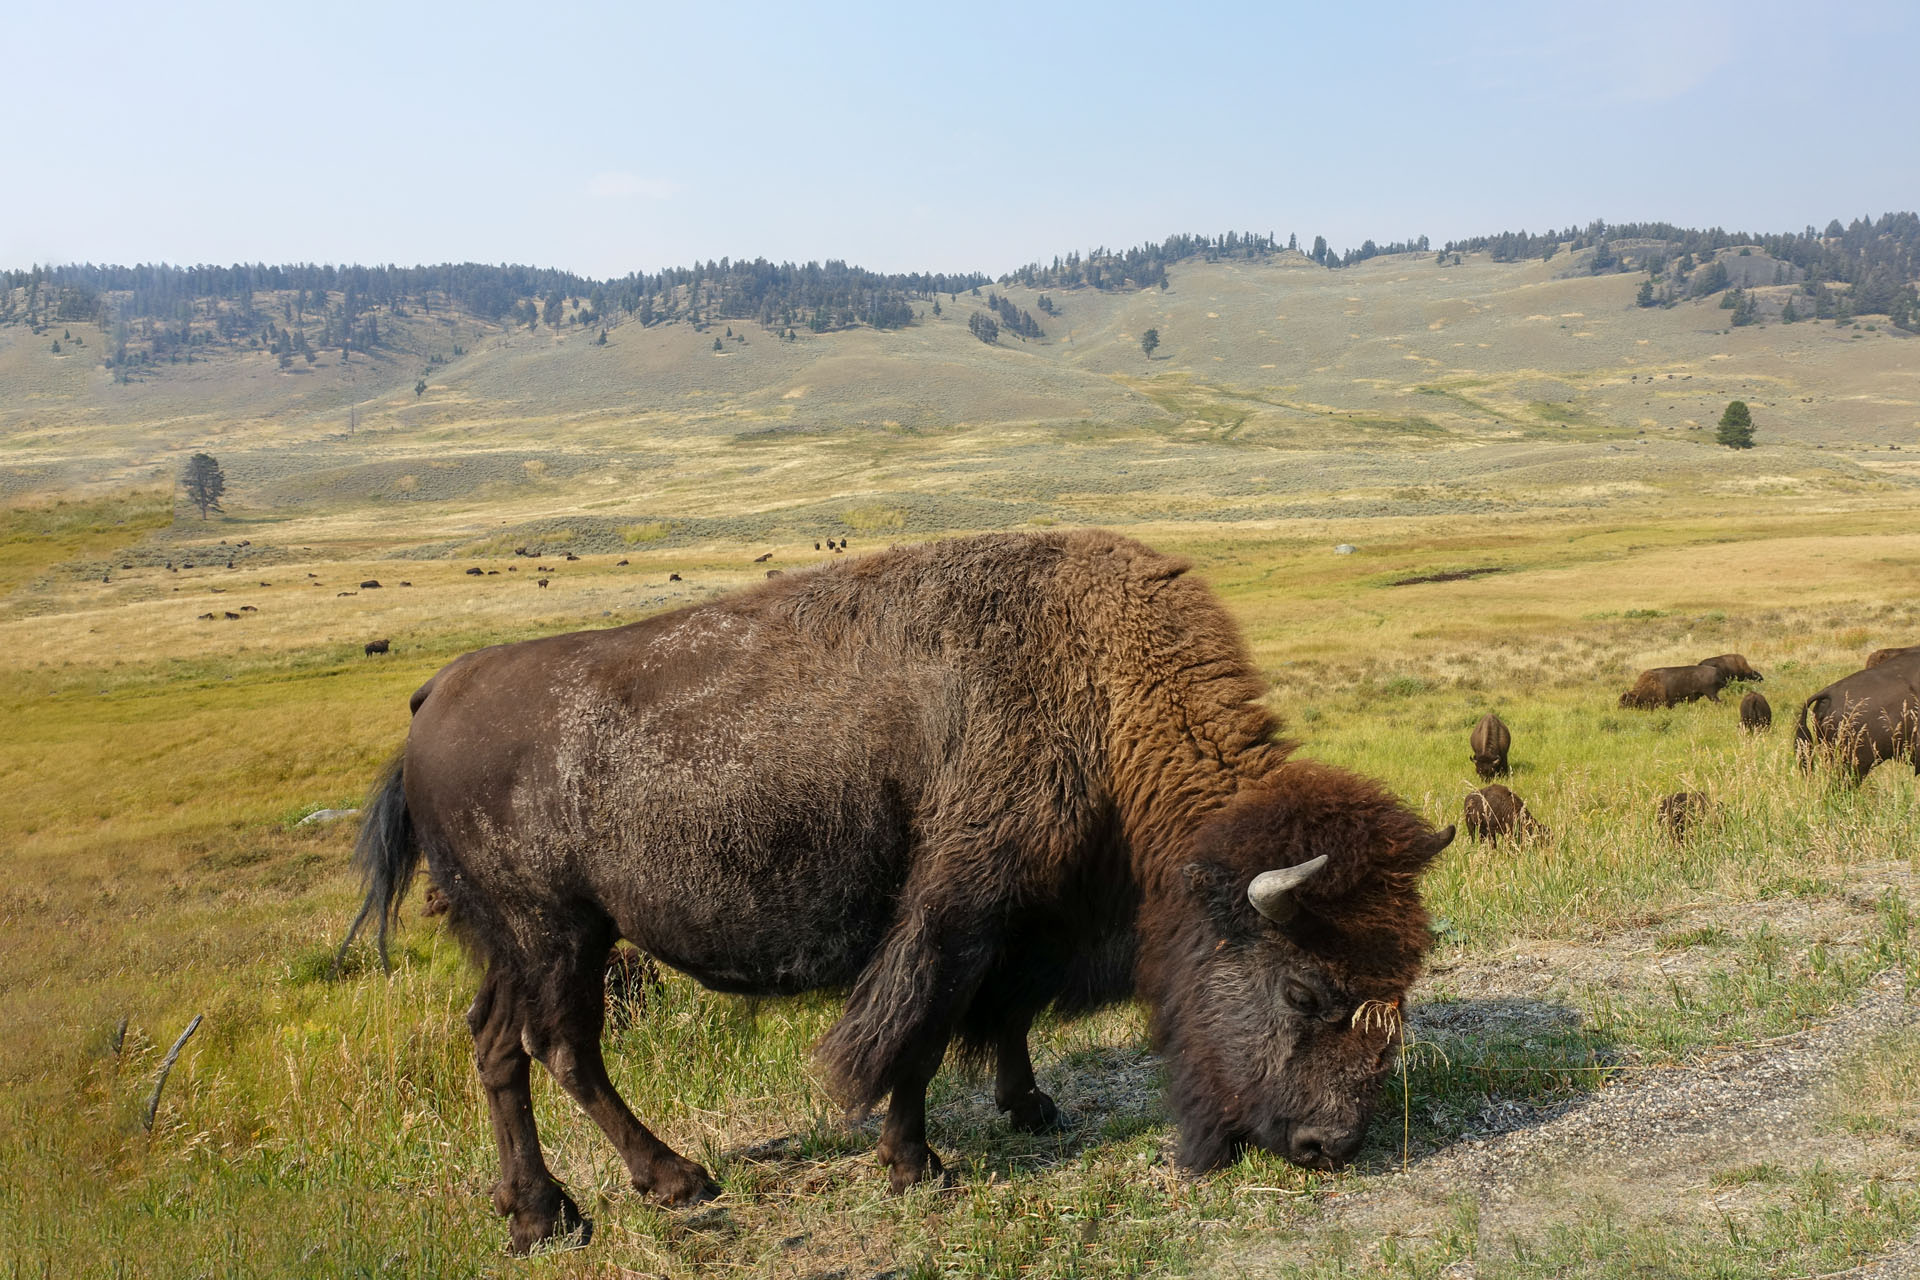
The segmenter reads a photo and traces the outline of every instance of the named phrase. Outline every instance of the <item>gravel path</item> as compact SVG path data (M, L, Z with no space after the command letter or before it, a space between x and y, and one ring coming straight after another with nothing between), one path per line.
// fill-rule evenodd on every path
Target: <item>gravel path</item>
M1546 1122L1458 1144L1417 1164L1409 1173L1328 1205L1326 1222L1367 1234L1399 1229L1439 1211L1464 1192L1480 1202L1482 1239L1529 1233L1554 1213L1599 1188L1632 1205L1671 1207L1682 1192L1700 1193L1715 1170L1767 1160L1803 1168L1819 1135L1820 1093L1844 1059L1881 1034L1920 1022L1920 1002L1906 993L1901 971L1880 973L1860 998L1816 1027L1730 1050L1696 1066L1641 1071L1573 1104ZM1862 1268L1835 1274L1886 1280L1920 1275L1920 1239ZM1445 1273L1457 1279L1474 1275L1471 1263L1457 1263Z

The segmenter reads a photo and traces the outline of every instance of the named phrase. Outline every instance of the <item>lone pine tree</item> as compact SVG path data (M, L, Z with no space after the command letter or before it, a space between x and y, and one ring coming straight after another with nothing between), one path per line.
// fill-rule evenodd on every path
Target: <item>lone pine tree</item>
M1719 421L1716 438L1719 443L1729 448L1744 449L1754 447L1752 421L1749 408L1744 401L1734 400L1729 403Z
M226 487L224 473L215 458L205 453L196 453L189 459L183 474L183 484L189 501L199 509L202 519L207 520L209 511L224 511L219 500Z

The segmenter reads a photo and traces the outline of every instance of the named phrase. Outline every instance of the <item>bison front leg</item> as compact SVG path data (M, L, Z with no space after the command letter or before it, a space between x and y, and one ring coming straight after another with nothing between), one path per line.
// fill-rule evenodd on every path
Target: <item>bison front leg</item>
M1005 1029L996 1041L996 1066L995 1099L998 1109L1009 1116L1009 1121L1015 1128L1031 1133L1041 1133L1057 1127L1059 1120L1058 1108L1050 1096L1038 1088L1031 1061L1028 1040L1033 1015L1027 1014Z
M990 967L997 948L997 931L989 921L910 893L893 928L855 986L844 1014L822 1041L817 1053L842 1100L855 1108L871 1107L884 1097L890 1100L876 1155L890 1171L894 1192L942 1174L942 1164L926 1144L925 1093L944 1055L957 1020Z
M927 1060L903 1069L895 1081L876 1151L878 1162L889 1170L891 1192L901 1194L919 1182L943 1178L943 1164L926 1142L925 1100L927 1088L944 1054L940 1052L927 1055Z

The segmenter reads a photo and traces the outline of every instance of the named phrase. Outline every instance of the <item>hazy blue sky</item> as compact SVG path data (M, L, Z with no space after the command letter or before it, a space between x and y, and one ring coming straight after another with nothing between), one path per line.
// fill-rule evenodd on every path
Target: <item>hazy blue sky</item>
M1920 138L1911 107L1920 4L1693 3L1470 5L1004 4L544 4L36 3L8 0L0 17L11 122L0 134L0 266L56 261L518 261L610 275L715 257L841 258L880 269L1004 269L1067 250L1233 228L1326 236L1337 247L1427 234L1434 240L1607 217L1778 231L1920 205Z

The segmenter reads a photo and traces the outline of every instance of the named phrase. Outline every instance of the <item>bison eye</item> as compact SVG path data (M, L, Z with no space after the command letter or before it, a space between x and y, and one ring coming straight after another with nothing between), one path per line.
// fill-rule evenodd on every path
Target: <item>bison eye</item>
M1283 999L1292 1010L1306 1017L1315 1016L1319 1011L1321 1002L1313 990L1303 983L1293 980L1287 980L1283 986L1282 991Z

